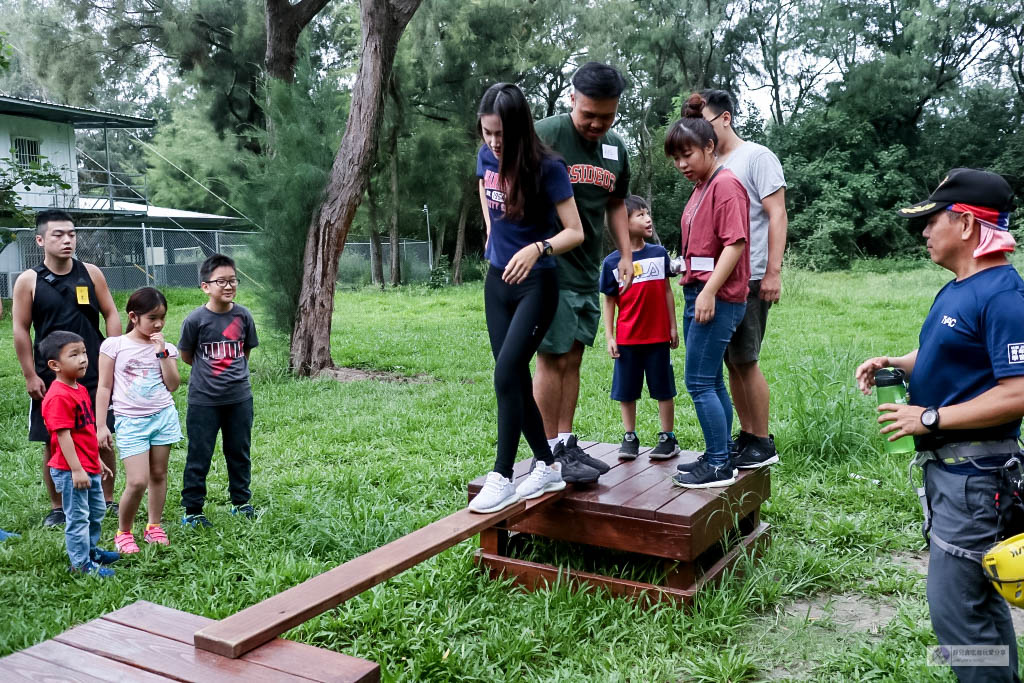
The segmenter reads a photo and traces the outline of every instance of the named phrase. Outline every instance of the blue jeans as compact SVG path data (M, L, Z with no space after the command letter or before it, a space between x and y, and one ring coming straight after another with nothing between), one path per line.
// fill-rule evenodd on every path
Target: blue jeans
M732 428L733 407L724 381L723 362L725 351L738 325L745 315L746 303L735 303L716 299L714 319L707 323L695 323L695 300L703 288L703 284L684 286L685 307L684 312L685 382L687 390L692 398L705 441L705 451L708 462L717 467L727 464L729 459L729 440Z
M90 489L74 489L71 471L50 467L50 473L55 486L62 497L63 510L66 516L65 531L66 547L72 567L79 567L90 560L90 551L96 548L101 534L101 524L106 512L106 506L102 490L100 474L89 474Z

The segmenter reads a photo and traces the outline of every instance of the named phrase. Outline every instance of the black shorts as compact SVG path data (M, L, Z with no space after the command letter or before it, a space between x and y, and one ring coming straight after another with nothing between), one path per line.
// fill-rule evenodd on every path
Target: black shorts
M30 399L31 403L30 407L29 422L29 441L35 442L50 443L50 436L43 419L41 411L41 407L42 401L37 401L34 399ZM111 434L115 433L114 424L114 414L111 408L108 408L107 419L107 426ZM87 387L94 410L96 403L96 389Z
M641 397L645 375L650 397L658 401L674 398L677 392L668 341L654 344L622 345L618 346L619 358L615 359L611 395L611 399L622 402L633 402Z
M744 365L758 361L760 352L766 329L767 318L771 303L760 299L761 280L750 280L749 288L745 315L737 327L731 340L726 350L725 360L734 365Z

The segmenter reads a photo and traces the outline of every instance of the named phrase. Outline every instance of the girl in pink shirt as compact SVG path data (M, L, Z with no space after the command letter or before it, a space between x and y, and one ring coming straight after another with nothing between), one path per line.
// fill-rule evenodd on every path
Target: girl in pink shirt
M115 419L116 442L126 475L125 489L119 503L118 524L115 545L121 554L139 553L139 548L132 533L133 522L145 491L149 489L148 522L143 536L146 543L168 545L168 538L160 524L166 497L168 460L171 445L182 439L179 419L171 393L181 384L176 362L178 352L174 345L166 342L162 334L167 308L166 297L156 288L146 287L133 292L126 305L129 322L125 335L106 339L101 345L98 364L99 378L96 400L97 408L105 412L112 403ZM104 424L96 430L100 444L109 443L112 437Z

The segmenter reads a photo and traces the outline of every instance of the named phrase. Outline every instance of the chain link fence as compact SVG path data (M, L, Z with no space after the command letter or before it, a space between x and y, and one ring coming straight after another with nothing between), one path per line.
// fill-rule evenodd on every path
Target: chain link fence
M259 236L258 232L170 229L139 227L78 227L76 258L100 266L111 289L130 291L144 286L169 287L196 287L198 282L198 266L212 253L222 253L236 259L242 279L247 278L253 261L253 247ZM20 273L42 262L44 252L36 243L34 229L14 229L15 239L0 251L0 297L10 298L14 283ZM357 287L372 284L371 246L369 242L347 242L339 264L338 284L342 286ZM427 282L430 276L429 242L402 239L399 246L402 283ZM390 244L384 240L381 247L385 283L390 280Z

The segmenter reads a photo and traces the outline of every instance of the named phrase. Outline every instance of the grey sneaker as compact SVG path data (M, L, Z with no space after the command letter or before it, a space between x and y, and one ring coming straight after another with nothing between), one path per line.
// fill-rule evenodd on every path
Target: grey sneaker
M559 442L552 451L555 461L561 464L561 473L563 481L576 484L596 482L600 475L597 470L578 461L574 454L567 449L564 443Z
M561 463L555 462L550 466L539 460L536 465L531 471L528 477L516 487L516 494L522 499L531 499L536 498L548 492L562 490L566 485L561 476Z
M64 526L66 522L65 514L62 508L55 508L50 511L43 520L42 525L44 527Z
M610 465L599 459L593 457L588 454L581 448L578 445L577 439L575 435L570 435L565 444L565 450L573 453L579 463L597 470L599 474L605 474L611 469Z
M638 457L639 449L639 440L635 432L626 432L621 443L618 453L618 457L623 460L634 460Z
M658 437L658 444L649 454L649 458L653 460L663 460L673 458L681 452L674 434L666 432L659 432Z
M701 461L690 472L680 472L672 477L673 484L681 487L698 489L705 488L724 487L735 483L737 470L733 469L729 463L719 467L714 467L707 460Z
M701 453L696 460L677 464L677 470L681 472L690 472L707 463L706 453Z
M478 513L491 513L499 511L521 500L511 481L500 474L492 471L487 477L481 490L468 505L470 511ZM538 468L542 463L538 463Z

